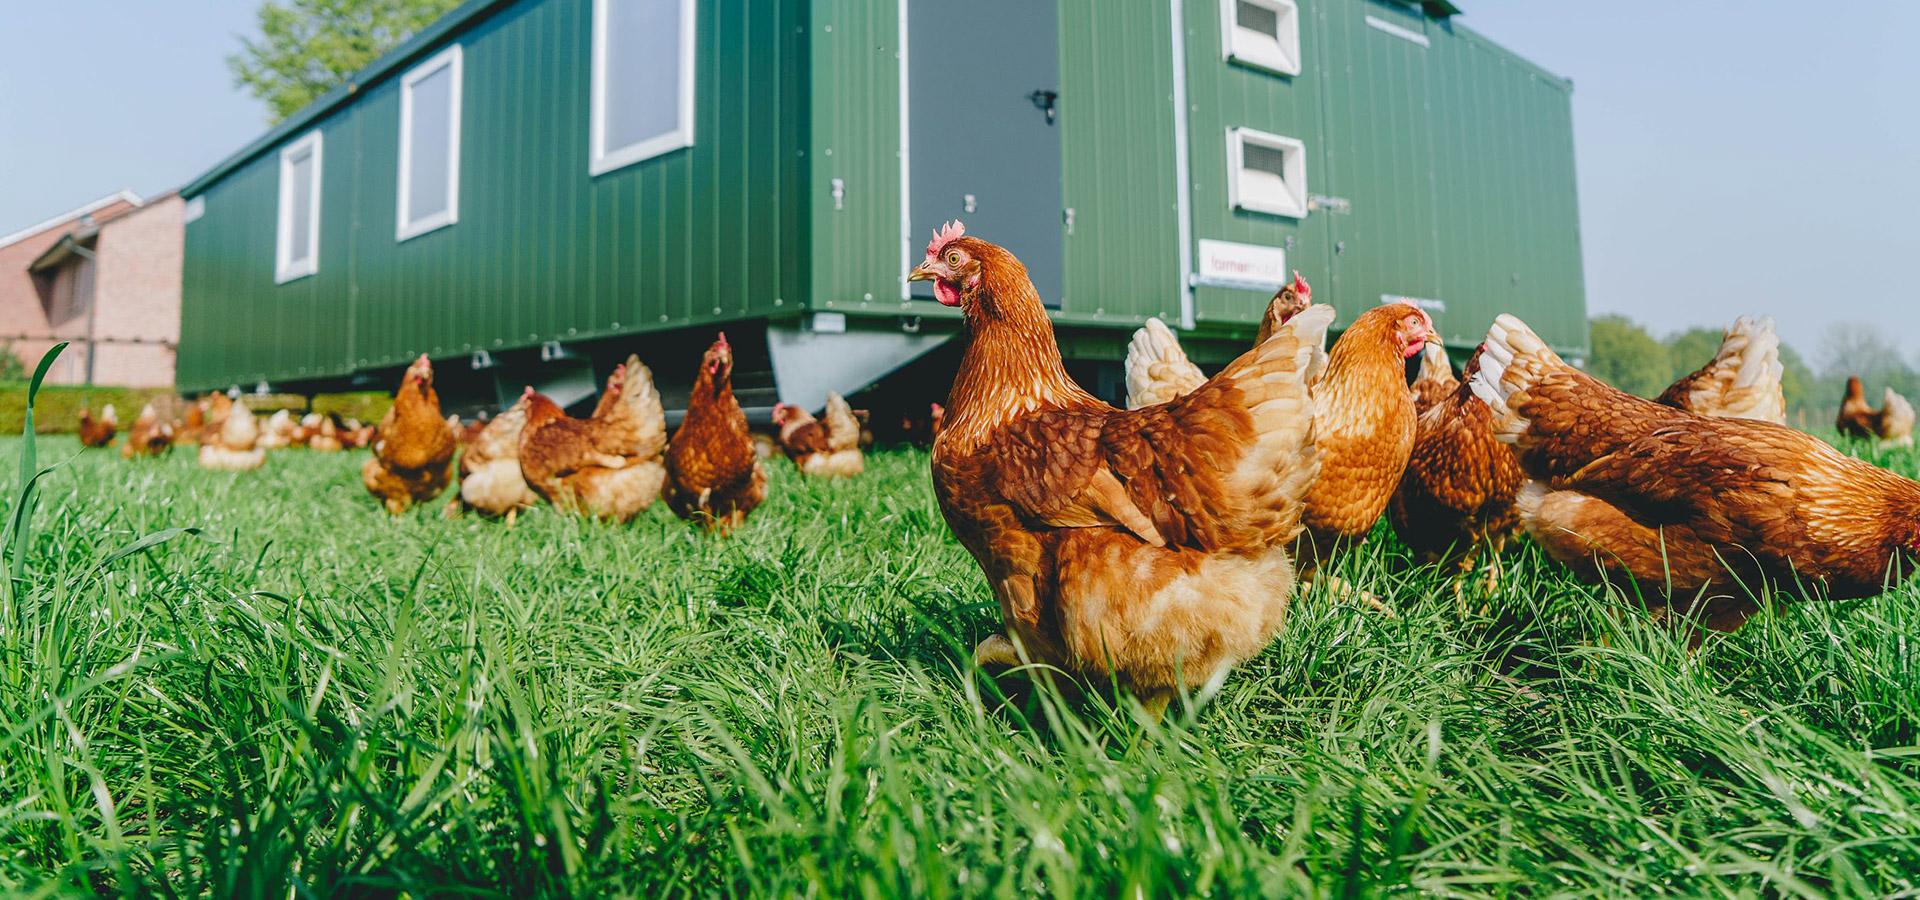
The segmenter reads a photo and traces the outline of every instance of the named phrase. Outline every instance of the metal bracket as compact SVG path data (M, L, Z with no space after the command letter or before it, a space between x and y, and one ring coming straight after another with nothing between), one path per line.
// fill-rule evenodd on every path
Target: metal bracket
M579 358L577 354L567 348L560 341L546 341L541 346L541 361L546 362L567 359Z
M1063 215L1066 234L1070 236L1074 234L1076 212L1074 208L1069 207L1064 210L1064 215Z
M830 194L834 202L834 208L837 212L844 209L843 202L845 194L845 180L837 177L830 180Z
M473 352L470 358L470 367L474 370L480 370L493 367L495 363L489 352L484 350L478 350Z

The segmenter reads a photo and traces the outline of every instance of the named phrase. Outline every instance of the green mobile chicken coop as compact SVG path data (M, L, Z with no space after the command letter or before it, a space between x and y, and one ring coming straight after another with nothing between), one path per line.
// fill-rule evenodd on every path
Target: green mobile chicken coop
M716 329L729 332L745 404L819 406L830 389L850 394L938 349L955 333L956 317L903 279L934 227L952 217L1022 257L1055 315L1068 356L1108 393L1128 331L1155 314L1185 329L1194 354L1217 362L1243 346L1275 286L1295 268L1348 320L1368 305L1413 297L1455 347L1474 345L1496 312L1516 311L1568 355L1587 347L1568 83L1452 22L1450 3L1320 0L472 0L188 185L180 388L315 391L396 383L398 370L421 352L436 358L443 393L477 406L537 384L565 403L586 397L613 363L636 351L653 366L671 405ZM952 369L921 362L887 383L936 398Z

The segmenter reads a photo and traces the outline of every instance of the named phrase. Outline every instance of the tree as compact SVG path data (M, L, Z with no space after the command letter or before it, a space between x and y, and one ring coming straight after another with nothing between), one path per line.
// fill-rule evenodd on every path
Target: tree
M268 103L270 123L278 124L459 4L460 0L288 0L284 3L268 0L258 9L259 39L242 38L242 51L226 58L236 84Z
M1859 375L1866 381L1878 381L1890 378L1903 381L1908 369L1897 348L1884 337L1881 329L1862 323L1836 322L1828 326L1821 339L1820 362L1823 377L1843 379L1850 375Z
M1716 356L1725 338L1725 332L1720 329L1697 326L1669 337L1664 341L1670 366L1669 374L1665 380L1668 385L1684 376L1691 374Z
M1671 382L1670 364L1666 347L1654 338L1639 324L1621 315L1611 314L1593 318L1590 322L1592 350L1588 371L1601 380L1622 390L1645 397L1657 396Z

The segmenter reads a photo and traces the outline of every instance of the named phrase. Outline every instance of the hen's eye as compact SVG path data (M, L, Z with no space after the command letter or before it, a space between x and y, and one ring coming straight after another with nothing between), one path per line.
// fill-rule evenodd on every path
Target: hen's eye
M962 254L957 250L949 250L946 255L947 265L955 267L960 265L962 261Z

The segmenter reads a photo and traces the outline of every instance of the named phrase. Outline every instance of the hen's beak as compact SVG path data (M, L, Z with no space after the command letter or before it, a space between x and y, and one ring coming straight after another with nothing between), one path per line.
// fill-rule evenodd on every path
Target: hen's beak
M1440 335L1435 330L1428 329L1424 343L1444 349L1444 342Z
M930 263L923 263L911 270L907 281L930 281L937 280L938 274Z

